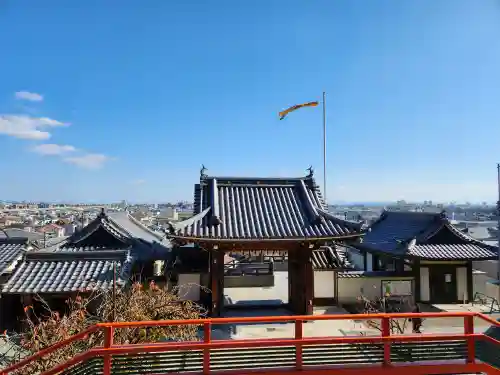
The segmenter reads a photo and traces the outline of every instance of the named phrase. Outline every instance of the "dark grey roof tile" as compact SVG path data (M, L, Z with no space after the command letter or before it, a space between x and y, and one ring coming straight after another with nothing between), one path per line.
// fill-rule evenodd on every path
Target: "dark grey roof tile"
M339 251L329 246L325 246L313 251L311 260L313 265L313 269L318 270L332 270L346 268L349 266L347 261L345 252Z
M36 252L28 254L10 279L3 287L2 293L18 294L25 293L50 293L84 291L111 288L113 281L113 263L115 267L118 287L127 282L131 267L131 260L126 251L97 251L84 254L72 253L64 253Z
M344 237L359 235L362 224L347 221L337 218L327 212L317 186L312 178L239 178L205 177L195 187L196 215L185 221L173 224L171 237L205 237L221 239L270 239Z
M489 247L482 246L472 243L468 244L432 244L416 245L409 248L408 255L414 256L426 259L460 259L469 260L489 258L495 259L497 256L495 251Z
M392 252L396 253L399 252L403 253L406 251L401 246L401 242L408 241L412 238L419 236L430 231L439 229L442 225L441 218L441 214L437 213L404 212L396 211L384 211L378 221L371 225L364 237L362 242L364 247L372 247L380 251Z
M387 253L397 256L412 256L427 259L437 259L441 260L460 259L474 260L487 259L496 259L498 248L484 243L473 238L451 224L444 213L426 213L391 211L384 211L381 216L369 229L363 239L362 243L356 246L361 249L378 251Z
M24 239L0 239L0 275L4 273L8 268L12 266L18 261L27 250L27 241Z
M133 256L138 259L148 260L151 259L162 259L166 258L171 250L171 245L163 233L157 233L145 227L126 212L120 212L107 214L103 212L100 215L81 230L75 233L64 241L47 249L52 251L77 252L86 252L100 250L121 250L125 249L130 250Z

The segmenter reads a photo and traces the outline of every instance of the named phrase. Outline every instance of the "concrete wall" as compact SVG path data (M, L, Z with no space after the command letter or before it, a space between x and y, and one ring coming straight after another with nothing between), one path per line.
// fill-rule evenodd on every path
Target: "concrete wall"
M473 289L474 295L470 298L474 298L475 293L479 293L497 299L500 303L500 288L491 283L497 280L489 276L486 272L482 271L474 270L473 273Z
M500 304L500 284L498 283L494 284L491 282L487 282L486 285L486 292L485 294L493 298L495 298Z
M240 276L224 276L224 287L227 288L258 287L274 287L274 275L242 275Z
M314 271L314 298L335 298L335 272L331 271Z
M400 281L413 281L413 277L390 278L392 277L358 277L354 278L338 278L338 299L339 303L355 303L362 294L366 298L373 300L381 297L384 293L381 282L390 280L395 282ZM413 295L414 286L412 282L411 292Z
M473 269L476 270L485 272L487 276L493 279L497 279L497 273L498 261L494 261L493 260L489 261L477 261L473 262Z

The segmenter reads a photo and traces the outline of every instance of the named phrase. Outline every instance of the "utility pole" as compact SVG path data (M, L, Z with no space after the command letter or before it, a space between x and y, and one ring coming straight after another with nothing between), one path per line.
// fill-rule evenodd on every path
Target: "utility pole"
M327 173L326 169L326 92L323 92L323 193L325 204L326 206L327 204L326 179L327 179L326 174Z

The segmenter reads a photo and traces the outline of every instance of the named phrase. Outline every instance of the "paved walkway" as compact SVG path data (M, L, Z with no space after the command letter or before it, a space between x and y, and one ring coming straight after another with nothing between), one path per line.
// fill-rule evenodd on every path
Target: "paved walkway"
M236 304L240 305L253 303L254 304L259 304L263 305L268 304L279 304L288 303L288 272L279 271L274 273L274 280L275 284L274 287L265 287L225 288L224 293L226 300L226 304Z
M274 305L288 302L288 272L277 271L275 275L275 286L270 288L225 288L226 304L236 304L240 305L249 304ZM312 321L304 324L304 337L335 336L379 335L380 331L375 328L371 328L361 320L333 320L329 321ZM230 327L225 327L219 336L221 338L294 338L294 323L284 323L282 324L272 324L234 325ZM423 333L463 333L463 318L430 318L423 321ZM226 316L282 316L291 315L288 310L275 308L267 310L250 310L226 311ZM464 305L441 305L431 306L429 311L467 311L484 312L480 306ZM334 306L332 307L314 307L314 315L335 314L348 314L347 310ZM475 319L475 332L482 332L489 327L489 323L479 319ZM411 322L400 320L399 325L404 328L404 334L411 334ZM492 318L497 319L496 315L492 314ZM214 337L217 337L217 332L214 332Z

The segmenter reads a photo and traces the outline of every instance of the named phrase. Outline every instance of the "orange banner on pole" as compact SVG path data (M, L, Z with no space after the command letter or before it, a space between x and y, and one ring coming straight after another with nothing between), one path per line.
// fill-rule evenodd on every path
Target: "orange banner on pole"
M319 103L318 101L314 101L312 102L311 102L295 105L279 113L280 120L282 120L290 113L298 109L305 107L314 107L319 105Z

